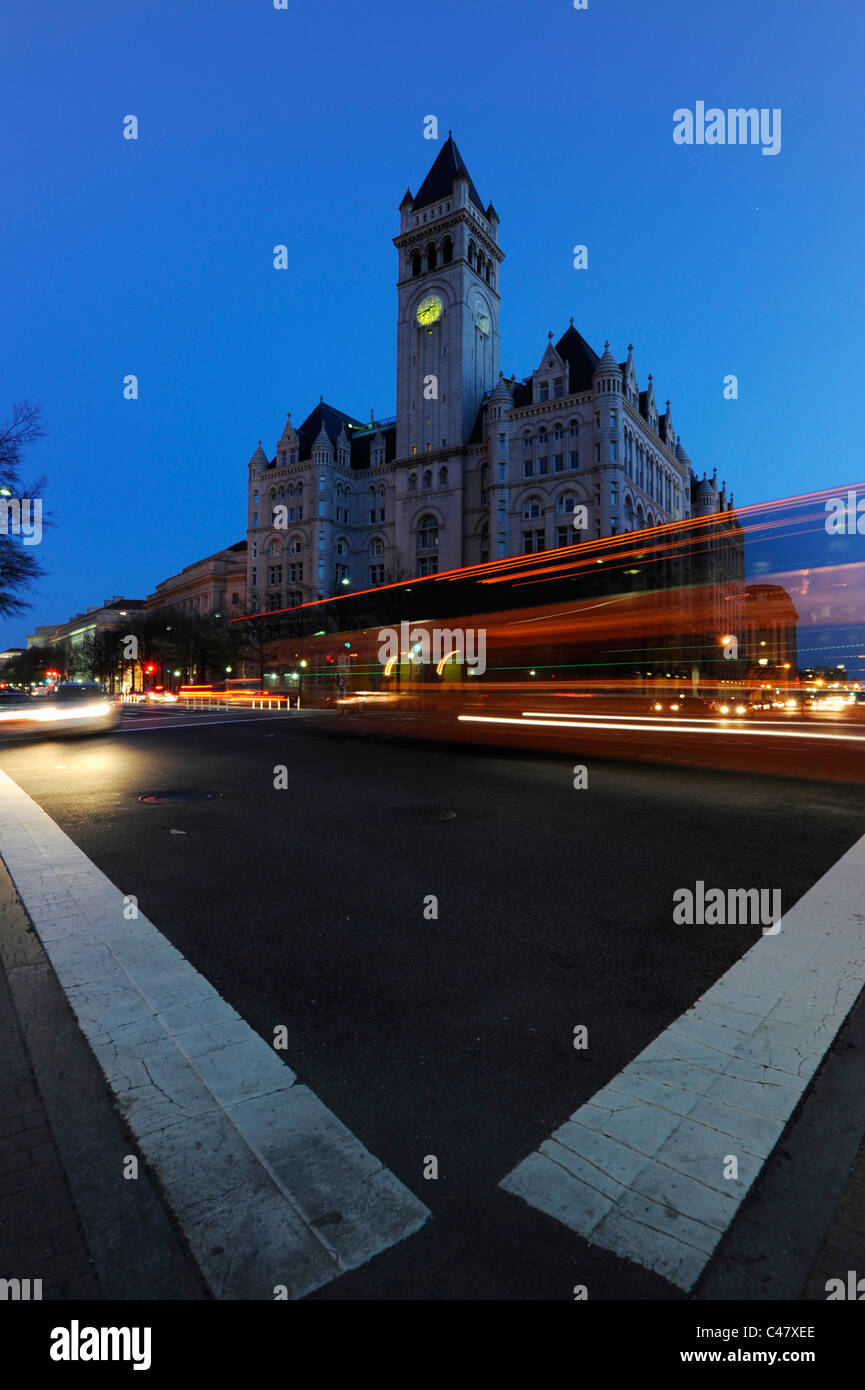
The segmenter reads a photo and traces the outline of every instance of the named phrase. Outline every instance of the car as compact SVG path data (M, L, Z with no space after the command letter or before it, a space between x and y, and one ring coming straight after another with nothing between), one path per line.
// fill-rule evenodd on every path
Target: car
M711 701L689 694L681 694L672 696L665 696L651 702L650 709L652 713L671 714L679 718L707 717L713 713L713 706Z
M36 712L40 719L52 733L95 733L113 729L120 719L119 702L114 698L104 693L97 682L60 682L52 691L46 706Z
M145 692L145 701L148 703L156 703L169 704L178 702L178 696L170 691L165 690L164 687L156 687Z

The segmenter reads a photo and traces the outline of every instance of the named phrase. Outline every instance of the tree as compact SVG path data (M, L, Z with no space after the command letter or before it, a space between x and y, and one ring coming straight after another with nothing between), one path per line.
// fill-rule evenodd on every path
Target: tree
M23 499L29 499L33 508L37 499L41 510L41 496L46 481L41 477L28 486L21 482L20 466L24 449L44 435L40 406L23 401L13 404L9 418L0 425L0 616L15 616L33 604L31 600L20 597L21 592L30 589L46 572L35 557L33 545L25 545L22 533L14 534L13 525Z

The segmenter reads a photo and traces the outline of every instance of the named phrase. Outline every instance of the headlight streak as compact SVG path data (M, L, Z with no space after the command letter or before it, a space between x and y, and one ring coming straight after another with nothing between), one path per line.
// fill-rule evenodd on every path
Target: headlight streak
M618 732L629 731L644 733L651 732L663 732L669 734L723 734L737 736L779 737L850 742L865 742L865 736L858 738L850 734L806 733L786 728L782 729L757 728L738 723L731 725L726 722L719 725L709 722L703 725L687 725L664 721L656 725L613 723L546 718L487 716L461 714L457 716L458 722L468 722L550 728L594 729Z

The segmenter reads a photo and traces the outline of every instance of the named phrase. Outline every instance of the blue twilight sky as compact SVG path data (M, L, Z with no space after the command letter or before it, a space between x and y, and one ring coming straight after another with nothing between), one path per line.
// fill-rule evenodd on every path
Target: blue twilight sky
M863 9L860 3L791 4L788 0L594 0L581 12L568 0L289 2L283 11L268 0L5 0L3 25L2 146L0 417L20 397L43 402L48 436L30 455L26 475L47 474L46 505L56 520L37 551L48 572L26 619L0 624L0 647L114 594L145 596L162 577L244 535L247 463L260 435L271 452L290 408L298 424L320 398L362 418L395 413L397 207L408 184L415 193L441 145L423 139L423 116L437 115L442 139L450 126L480 193L500 214L503 369L520 377L535 368L550 328L559 337L571 317L599 353L607 336L619 360L632 340L641 388L650 372L699 473L717 467L741 504L847 482L861 477L863 248L862 109ZM673 111L700 101L708 106L782 108L782 150L673 144ZM122 118L133 112L141 122L138 142L122 139ZM273 270L274 244L288 244L293 268ZM122 400L125 374L139 376L140 400ZM573 244L589 246L589 270L572 268ZM738 376L739 400L723 400L723 376Z

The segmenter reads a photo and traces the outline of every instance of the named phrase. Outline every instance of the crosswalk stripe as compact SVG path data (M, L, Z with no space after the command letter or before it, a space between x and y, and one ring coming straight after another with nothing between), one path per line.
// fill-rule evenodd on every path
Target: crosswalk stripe
M694 1287L865 984L865 837L861 838L782 918L778 935L765 935L690 1008L501 1181L500 1186L560 1221L591 1242L657 1272L685 1291ZM738 1177L726 1177L731 1157L737 1159Z
M124 918L124 895L13 780L0 771L0 839L3 860L143 1156L159 1179L213 1295L227 1299L272 1299L281 1285L292 1299L303 1296L417 1231L430 1215L428 1209L372 1155L268 1045L145 917Z

